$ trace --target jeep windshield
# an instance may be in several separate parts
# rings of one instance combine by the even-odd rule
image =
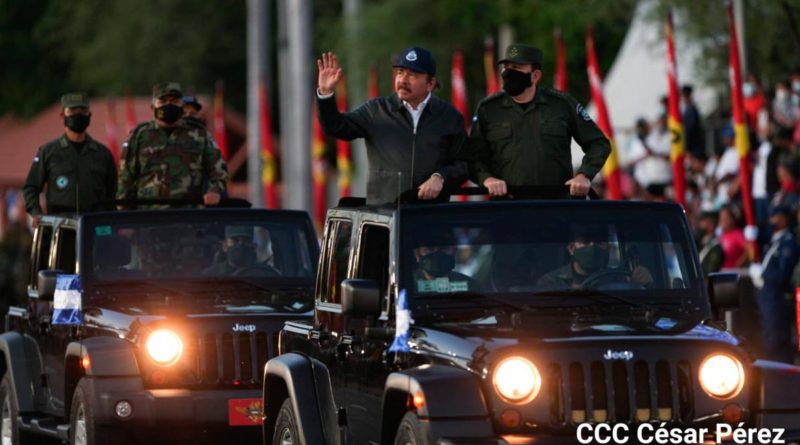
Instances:
[[[550,307],[606,305],[624,307],[639,311],[646,310],[654,304],[662,307],[679,305],[687,298],[703,297],[703,280],[696,263],[683,211],[678,206],[667,204],[559,201],[532,202],[493,202],[410,207],[402,209],[400,253],[400,284],[411,296],[412,305],[430,307],[498,306],[511,310],[539,310]],[[460,302],[459,294],[466,296]]]
[[[127,296],[159,298],[163,296],[171,299],[188,296],[194,299],[209,298],[221,304],[258,305],[280,299],[283,305],[293,306],[294,302],[285,302],[286,298],[310,299],[318,253],[317,241],[306,215],[296,212],[240,211],[201,211],[167,211],[88,215],[83,219],[81,277],[92,296],[123,299]]]

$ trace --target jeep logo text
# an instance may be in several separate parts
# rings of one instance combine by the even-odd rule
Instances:
[[[235,332],[247,332],[251,333],[256,331],[256,326],[252,324],[245,325],[237,323],[236,323],[232,329]]]
[[[603,356],[604,359],[609,360],[625,360],[627,361],[632,360],[634,355],[632,351],[627,350],[623,351],[614,351],[609,349]]]

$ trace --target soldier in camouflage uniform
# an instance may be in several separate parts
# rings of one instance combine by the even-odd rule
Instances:
[[[87,95],[83,93],[70,93],[61,97],[62,108],[60,115],[64,122],[65,132],[62,136],[40,147],[34,159],[26,180],[23,190],[27,212],[33,217],[33,226],[37,227],[39,218],[43,212],[39,202],[39,196],[45,185],[47,186],[46,197],[48,214],[71,213],[87,210],[102,210],[95,208],[97,202],[113,200],[117,183],[116,165],[112,154],[107,147],[90,137],[87,131],[91,118],[91,112]]]
[[[490,195],[498,196],[507,194],[507,186],[569,186],[571,195],[583,196],[588,193],[592,179],[602,167],[611,151],[609,141],[578,102],[569,95],[540,85],[542,74],[542,53],[539,49],[522,45],[510,45],[503,60],[499,62],[503,67],[503,91],[484,99],[477,108],[464,154],[469,163],[471,179],[489,190]],[[577,173],[573,175],[570,144],[573,137],[586,154]]]
[[[181,118],[183,114],[181,88],[177,82],[166,82],[154,86],[152,107],[155,119],[138,125],[133,131],[121,154],[118,194],[118,199],[157,198],[186,199],[198,199],[202,196],[204,205],[216,205],[225,191],[228,174],[226,165],[216,144],[204,129],[186,124]]]

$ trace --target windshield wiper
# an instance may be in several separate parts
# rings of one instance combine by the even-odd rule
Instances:
[[[424,304],[430,301],[435,301],[440,302],[444,301],[453,302],[459,302],[459,300],[467,300],[470,302],[481,301],[490,302],[522,311],[526,311],[530,308],[526,305],[517,303],[513,301],[498,297],[477,292],[449,292],[445,293],[437,293],[423,296],[417,295],[412,301],[417,304]],[[454,307],[463,308],[463,305],[453,305]],[[486,307],[483,304],[480,308]]]
[[[147,291],[149,287],[151,290],[156,290],[175,295],[182,295],[186,294],[186,289],[178,289],[156,282],[144,280],[122,280],[124,281],[101,282],[94,285],[101,288],[114,288],[113,293],[118,294],[142,293],[143,287]]]
[[[643,308],[651,308],[648,304],[621,296],[593,289],[563,289],[561,290],[557,290],[534,292],[528,295],[539,296],[574,297],[597,301],[606,298],[612,299],[632,307]]]

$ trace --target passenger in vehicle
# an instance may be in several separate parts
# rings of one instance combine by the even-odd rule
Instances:
[[[630,271],[624,268],[609,268],[610,253],[607,233],[599,228],[583,227],[577,227],[572,230],[571,239],[567,246],[567,251],[571,260],[566,264],[542,276],[537,283],[539,287],[559,289],[589,288],[609,283],[618,283],[622,282],[635,283],[645,286],[653,283],[653,276],[648,269],[638,264],[634,265]]]
[[[471,291],[478,290],[477,282],[472,278],[454,270],[456,263],[456,251],[455,240],[451,232],[441,232],[425,234],[414,251],[416,266],[413,274],[414,284],[418,293],[441,293]]]
[[[254,228],[250,226],[227,226],[225,230],[225,239],[222,245],[223,255],[220,255],[220,261],[204,270],[203,274],[214,276],[235,276],[242,275],[265,276],[281,276],[280,272],[274,267],[267,263],[259,263],[258,258],[257,246],[254,240]]]

